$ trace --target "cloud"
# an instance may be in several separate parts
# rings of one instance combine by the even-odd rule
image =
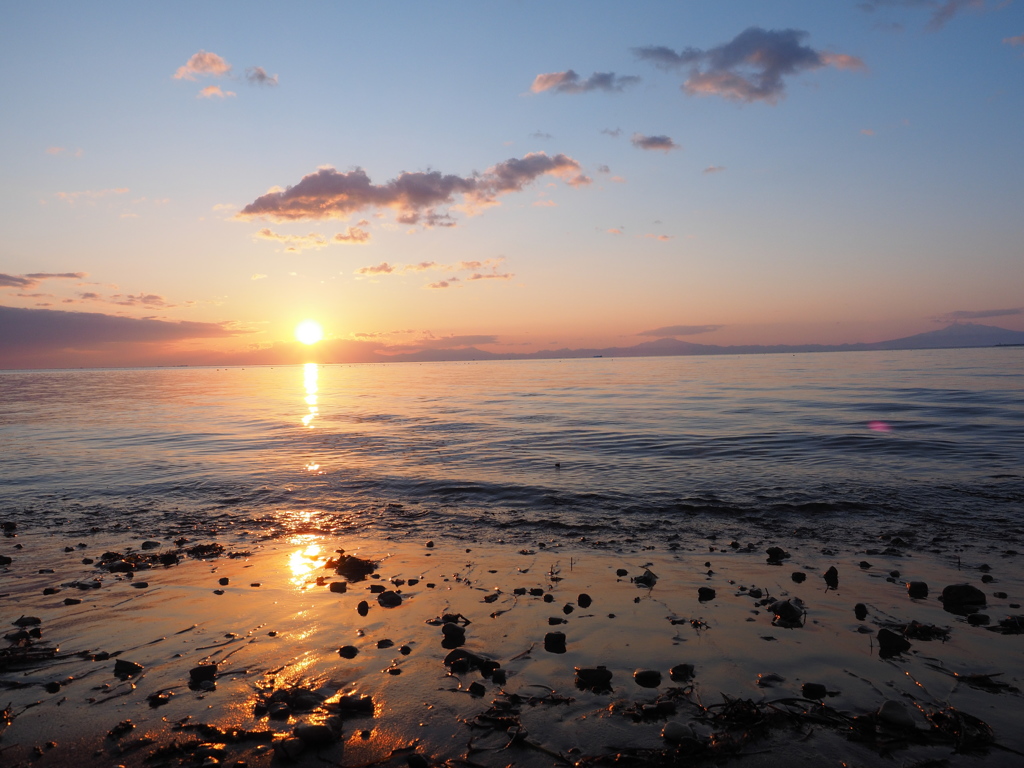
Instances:
[[[687,48],[679,53],[664,46],[650,46],[634,49],[636,56],[663,69],[689,68],[689,74],[681,89],[688,95],[716,95],[727,99],[748,102],[763,101],[774,105],[784,94],[785,88],[784,77],[828,66],[844,69],[865,69],[863,61],[857,57],[815,50],[801,43],[809,33],[795,29],[767,30],[757,27],[749,27],[729,42],[706,50]]]
[[[663,242],[666,242],[672,239],[672,237],[664,234],[659,235],[651,234],[644,234],[642,237],[645,239],[651,239]]]
[[[453,335],[442,337],[434,337],[432,336],[415,340],[412,344],[421,348],[438,349],[473,346],[484,344],[493,344],[498,343],[498,337],[495,335],[488,335],[479,334],[475,335]]]
[[[610,174],[611,172],[610,167],[603,164],[596,167],[596,172],[604,174]]]
[[[715,174],[723,172],[727,169],[723,166],[717,166],[713,165],[705,168],[702,172],[704,174]]]
[[[129,192],[130,188],[110,188],[112,189],[92,190],[86,190],[71,192],[57,192],[54,196],[59,199],[73,205],[81,199],[93,201],[97,199],[114,195],[121,195]]]
[[[336,233],[332,239],[336,242],[358,244],[364,244],[370,240],[371,236],[369,232],[357,226],[358,227],[348,227],[345,233]]]
[[[688,336],[714,332],[724,327],[723,325],[674,325],[643,331],[637,334],[639,336],[647,336],[659,338],[682,336]]]
[[[31,273],[24,275],[18,276],[0,273],[0,287],[13,287],[23,289],[29,289],[35,287],[43,280],[56,279],[83,279],[89,275],[83,272],[74,272],[72,273]]]
[[[367,275],[390,274],[394,272],[396,268],[386,262],[382,262],[378,265],[365,267],[355,270],[355,274]]]
[[[261,67],[255,67],[250,67],[245,70],[245,76],[247,81],[251,84],[265,86],[278,86],[278,75],[268,75],[266,71]]]
[[[515,275],[512,273],[475,273],[465,279],[468,281],[474,281],[492,279],[499,279],[503,280],[512,279]]]
[[[928,9],[933,13],[927,27],[934,31],[939,30],[957,14],[961,11],[967,9],[982,11],[986,9],[986,0],[866,0],[858,3],[858,7],[867,12],[872,12],[881,8],[891,8],[895,7]]]
[[[140,292],[138,295],[126,294],[128,295],[116,294],[109,297],[108,302],[123,306],[142,306],[161,309],[174,307],[175,305],[169,303],[161,296],[153,294],[144,294]]]
[[[353,272],[357,275],[367,276],[400,275],[428,271],[441,271],[450,273],[471,272],[472,274],[464,278],[467,282],[492,279],[511,279],[515,275],[511,273],[498,273],[498,267],[505,261],[503,257],[490,259],[462,261],[452,264],[444,264],[432,261],[427,261],[403,265],[393,265],[387,262],[360,268]],[[426,285],[427,288],[446,288],[463,279],[455,275],[444,280]]]
[[[555,137],[551,134],[537,130],[530,134],[529,137],[533,139],[542,140],[550,140]]]
[[[933,318],[934,322],[947,323],[954,323],[963,320],[968,320],[1012,316],[1016,316],[1024,314],[1024,308],[1010,308],[1008,309],[997,309],[973,311],[960,310],[947,313]]]
[[[296,253],[309,249],[321,249],[329,244],[324,235],[317,233],[310,233],[306,235],[287,235],[276,233],[268,228],[263,228],[255,234],[255,238],[282,243],[285,247],[285,252]]]
[[[557,207],[558,205],[555,201],[548,199],[541,199],[543,200],[538,200],[531,204],[535,207]]]
[[[861,129],[860,132],[862,135],[869,136],[873,136],[875,135],[875,131],[871,129]]]
[[[269,276],[268,275],[261,273],[254,273],[251,277],[250,279],[254,281],[258,280],[265,279]]]
[[[457,282],[457,278],[451,278],[448,280],[444,280],[426,285],[425,287],[429,289],[444,289],[450,287],[452,282]]]
[[[48,155],[55,156],[72,155],[75,157],[80,157],[84,154],[83,150],[79,148],[73,151],[65,147],[55,146],[49,146],[45,151]]]
[[[606,230],[608,234],[618,235],[622,235],[622,230],[618,228],[612,228],[607,230]]]
[[[482,173],[464,177],[432,171],[426,172],[405,172],[382,185],[373,184],[365,171],[359,168],[343,173],[331,167],[324,167],[304,177],[298,184],[283,190],[276,188],[259,197],[236,214],[237,219],[265,218],[275,221],[315,220],[344,217],[363,210],[388,209],[395,211],[397,222],[405,224],[419,224],[425,227],[453,226],[455,222],[448,213],[435,210],[439,206],[459,205],[471,213],[481,208],[497,204],[499,195],[517,192],[541,176],[552,175],[575,187],[591,183],[577,161],[563,154],[551,156],[539,151],[498,163]]]
[[[1017,46],[1024,45],[1024,35],[1018,35],[1020,36],[1010,37],[1005,38],[1001,41],[1005,44],[1013,46]]]
[[[157,343],[199,338],[227,338],[247,331],[229,328],[221,323],[187,322],[172,322],[154,319],[138,319],[95,313],[13,308],[0,306],[0,350],[21,352],[66,349],[94,349],[110,344],[133,343]]]
[[[665,135],[648,136],[635,132],[631,138],[631,142],[635,147],[645,150],[654,150],[667,152],[681,148],[671,138]]]
[[[599,133],[615,138],[619,137],[623,132],[621,128],[616,128],[614,129],[602,129]]]
[[[229,91],[224,91],[217,85],[212,85],[205,87],[197,94],[197,98],[203,98],[207,99],[212,98],[222,98],[233,97],[237,95],[235,92]]]
[[[173,78],[194,81],[199,76],[209,76],[220,77],[229,73],[232,66],[217,54],[201,50],[190,58],[188,62],[177,70]]]
[[[621,92],[625,88],[639,82],[640,78],[636,76],[618,76],[611,72],[603,73],[595,73],[583,81],[574,70],[570,69],[562,72],[549,73],[537,75],[532,84],[530,90],[535,93],[545,92],[550,90],[559,93],[568,93],[575,94],[599,90],[607,92]]]

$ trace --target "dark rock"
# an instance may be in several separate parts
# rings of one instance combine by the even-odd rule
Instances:
[[[590,607],[592,603],[592,599],[589,595],[585,593],[581,593],[577,599],[577,603],[579,607],[585,609]]]
[[[217,677],[218,666],[215,664],[202,664],[189,670],[190,682],[197,683],[207,680],[213,680]]]
[[[383,608],[392,608],[400,606],[402,603],[402,597],[398,592],[392,591],[385,591],[378,595],[377,601]]]
[[[800,571],[796,571],[791,574],[791,578],[793,582],[798,583],[802,583],[807,579],[806,573]]]
[[[52,681],[47,683],[43,686],[44,690],[49,693],[54,694],[60,691],[62,686],[60,682]]]
[[[566,635],[562,632],[548,632],[544,639],[544,647],[547,652],[558,654],[566,653]]]
[[[273,743],[273,747],[275,755],[287,761],[294,761],[305,751],[305,742],[296,737],[281,739]]]
[[[804,683],[802,687],[802,697],[809,699],[822,699],[827,696],[827,690],[824,685],[816,683]]]
[[[415,586],[419,583],[420,579],[416,578],[412,578],[408,579],[407,583],[411,588],[411,586]]]
[[[64,604],[69,606],[81,604],[82,600],[78,598],[69,597],[64,599]]]
[[[122,659],[116,659],[114,667],[114,675],[120,677],[131,677],[143,671],[144,666],[133,662]]]
[[[394,646],[394,643],[391,639],[385,638],[378,641],[377,646],[378,649],[386,649],[390,648]]]
[[[992,595],[998,599],[1005,599],[1008,597],[1007,593],[999,591],[992,593],[994,594]]]
[[[673,667],[669,670],[670,679],[675,682],[684,682],[693,678],[695,674],[695,668],[693,664],[680,664]]]
[[[411,654],[412,650],[409,645],[404,645],[399,648],[399,652],[403,655],[407,655]]]
[[[505,685],[507,678],[505,670],[499,668],[494,670],[491,676],[494,683],[500,685]]]
[[[168,704],[173,697],[173,693],[169,691],[160,691],[149,695],[147,698],[148,705],[152,708],[156,708]]]
[[[597,693],[607,693],[611,691],[612,672],[602,665],[595,668],[587,668],[575,667],[575,685],[580,690],[590,690]]]
[[[513,589],[513,594],[519,596],[526,595],[528,590],[524,587],[518,587]]]
[[[548,617],[548,624],[552,626],[559,625],[567,623],[567,620],[560,617]]]
[[[716,598],[716,592],[713,588],[707,587],[700,587],[698,590],[698,598],[700,602],[704,602],[712,600]]]
[[[946,608],[955,608],[978,607],[986,605],[986,596],[980,589],[969,584],[956,584],[945,587],[940,598]]]
[[[859,566],[862,569],[869,569],[873,566],[870,562],[866,561],[860,561]]]
[[[15,626],[21,627],[32,626],[41,624],[41,620],[37,617],[27,616],[22,616],[11,623]]]
[[[48,587],[43,589],[43,595],[51,595],[59,593],[61,589],[54,587]]]
[[[0,555],[0,566],[6,566],[12,564],[13,561],[11,557],[7,556]]]
[[[791,600],[781,600],[777,601],[770,606],[774,614],[774,618],[773,623],[779,626],[792,628],[803,626],[804,611],[801,603],[795,599]]]
[[[329,585],[329,591],[333,593],[345,593],[347,590],[347,582],[331,582]]]
[[[132,587],[139,589],[149,588],[149,583],[144,581],[138,581],[132,583]]]
[[[544,594],[544,590],[541,588],[529,588],[529,594],[533,596],[541,596]]]
[[[839,577],[837,568],[835,566],[831,566],[823,575],[823,579],[825,580],[827,587],[834,590],[838,589]]]
[[[465,643],[466,632],[464,627],[451,623],[444,623],[441,628],[443,637],[442,642],[442,647],[447,648],[456,648]]]
[[[987,615],[979,613],[975,613],[968,616],[967,619],[968,624],[975,626],[988,626],[991,622],[990,617]]]
[[[767,549],[766,553],[768,556],[768,562],[774,564],[779,564],[782,560],[790,558],[790,554],[780,547],[774,546]]]
[[[347,659],[352,659],[359,654],[359,649],[351,645],[347,645],[340,648],[338,652],[340,657]]]
[[[336,734],[329,726],[320,724],[306,724],[296,726],[293,730],[294,736],[301,740],[307,746],[319,747],[328,745],[334,743],[338,738]]]
[[[435,546],[434,542],[431,540],[426,542],[425,546],[428,548],[432,548]]]
[[[469,686],[468,690],[471,695],[478,696],[482,696],[486,693],[486,689],[480,682],[474,682]]]
[[[152,540],[148,540],[141,543],[141,549],[146,550],[150,550],[159,548],[162,546],[160,542]]]
[[[414,753],[407,756],[406,761],[408,768],[429,768],[429,761],[424,756]]]
[[[651,570],[645,570],[644,573],[639,576],[634,578],[633,581],[637,586],[644,588],[653,588],[657,581],[657,577]]]
[[[344,577],[347,581],[352,582],[363,581],[376,570],[378,564],[373,561],[349,555],[345,555],[341,552],[337,560],[330,560],[328,565],[334,567],[338,575]]]
[[[218,580],[218,583],[223,586],[229,585],[230,581],[228,577],[223,577]]]
[[[545,603],[550,603],[554,602],[554,595],[550,593],[548,593],[544,595],[543,600]]]
[[[884,658],[900,654],[911,648],[911,643],[902,636],[888,629],[880,629],[876,637],[879,645],[879,655]]]
[[[994,577],[987,573],[981,576],[981,581],[986,584],[994,582]]]
[[[383,593],[386,589],[385,585],[379,584],[373,584],[369,586],[369,591],[373,594],[379,594]]]
[[[113,573],[127,573],[135,570],[134,564],[124,560],[117,560],[109,563],[105,566],[107,570]]]
[[[862,621],[866,618],[868,611],[866,606],[862,603],[859,603],[854,606],[854,610],[855,616],[858,621]]]
[[[350,694],[340,697],[334,706],[338,711],[346,714],[365,715],[373,715],[375,709],[373,700],[370,695]]]
[[[369,610],[369,605],[367,601],[364,600],[359,602],[356,608],[358,614],[364,617],[368,614]]]
[[[922,581],[911,581],[906,584],[908,595],[914,599],[923,599],[927,598],[929,592],[927,583]]]
[[[569,615],[574,611],[574,605],[568,604],[564,605],[562,610],[564,614]]]
[[[633,677],[636,684],[645,688],[657,688],[661,683],[661,674],[658,670],[642,669],[638,669],[634,671]]]
[[[628,575],[628,571],[626,569],[620,568],[616,570],[616,575],[620,578],[624,577]]]

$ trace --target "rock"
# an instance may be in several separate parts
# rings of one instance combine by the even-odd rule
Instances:
[[[273,747],[275,755],[286,761],[292,761],[297,759],[303,752],[305,748],[305,743],[299,738],[293,737],[274,742]]]
[[[927,598],[929,592],[927,583],[922,581],[913,581],[907,582],[906,586],[909,597],[913,599],[923,599]]]
[[[644,669],[638,669],[634,671],[633,677],[636,684],[645,688],[657,688],[661,683],[662,678],[660,672],[656,670]]]
[[[48,587],[44,589],[42,594],[45,596],[52,595],[59,593],[61,589],[54,587]]]
[[[135,566],[131,563],[124,560],[117,560],[109,563],[105,566],[107,570],[113,573],[127,573],[135,570]]]
[[[584,609],[589,608],[592,604],[592,599],[589,595],[585,593],[581,593],[577,599],[577,603],[579,607]]]
[[[616,570],[616,575],[620,578],[624,577],[628,575],[628,571],[624,568],[620,568]]]
[[[700,587],[698,590],[698,599],[700,602],[704,602],[712,600],[716,598],[716,592],[713,588],[707,587]]]
[[[547,652],[558,654],[566,653],[566,635],[562,632],[548,632],[544,639],[544,647]]]
[[[589,690],[599,693],[606,693],[611,691],[612,672],[602,665],[595,668],[587,668],[575,667],[575,684],[578,689],[583,690]]]
[[[340,648],[338,652],[340,657],[347,659],[353,659],[359,652],[357,647],[351,645],[347,645]]]
[[[544,590],[541,588],[529,588],[529,594],[533,596],[541,596],[544,594]]]
[[[653,588],[657,581],[657,577],[651,570],[645,570],[643,574],[633,579],[634,583],[638,586],[645,588]]]
[[[672,667],[669,671],[670,679],[675,682],[682,682],[687,681],[693,678],[695,674],[695,668],[693,664],[680,664]]]
[[[774,618],[773,623],[783,627],[799,627],[803,625],[804,610],[801,602],[796,598],[789,600],[783,600],[777,601],[770,606],[774,614]]]
[[[568,603],[564,605],[562,610],[564,614],[569,615],[574,611],[574,606]]]
[[[854,610],[855,616],[858,621],[862,621],[866,618],[868,611],[866,606],[862,603],[859,603],[854,606]]]
[[[824,685],[816,683],[804,683],[801,690],[803,698],[812,699],[822,699],[827,696],[827,690]]]
[[[954,584],[944,588],[940,598],[945,608],[965,608],[986,606],[986,596],[980,589],[968,584]]]
[[[369,591],[373,594],[380,594],[386,591],[386,587],[381,584],[373,584],[369,586]]]
[[[209,692],[216,690],[216,684],[214,680],[201,680],[196,686],[200,690],[204,691]]]
[[[768,556],[768,562],[772,564],[780,564],[782,560],[792,557],[790,554],[780,547],[776,546],[772,546],[765,551]]]
[[[375,707],[373,699],[370,695],[351,694],[340,697],[335,706],[342,713],[362,715],[373,715]]]
[[[513,589],[513,594],[518,596],[522,596],[527,594],[527,588],[523,587],[518,587]]]
[[[902,636],[888,629],[880,629],[876,637],[879,645],[879,653],[883,658],[903,653],[911,648],[911,643]]]
[[[6,566],[12,564],[13,561],[11,557],[0,555],[0,566]]]
[[[378,649],[386,649],[390,648],[394,646],[394,643],[391,639],[385,638],[378,641],[377,646]]]
[[[859,566],[862,569],[866,570],[872,568],[872,564],[870,562],[866,561],[860,561]]]
[[[887,700],[882,704],[877,713],[877,716],[880,721],[890,726],[901,729],[912,729],[916,727],[912,717],[903,703],[893,700]]]
[[[560,617],[548,617],[548,624],[551,626],[559,625],[568,623],[568,620]]]
[[[189,670],[190,680],[194,683],[198,683],[207,680],[213,681],[217,676],[218,666],[215,664],[201,664]]]
[[[305,745],[315,747],[325,746],[334,743],[338,738],[336,734],[329,726],[321,724],[305,724],[296,726],[293,731],[294,736],[302,741]]]
[[[130,677],[143,671],[144,666],[133,662],[122,659],[116,659],[114,667],[114,675],[121,677]]]
[[[132,583],[132,587],[139,589],[144,589],[149,587],[149,583],[144,581],[138,581]]]
[[[333,593],[337,593],[339,594],[347,592],[347,582],[331,582],[329,585],[329,591]]]
[[[987,615],[979,613],[968,615],[967,620],[968,624],[975,626],[988,626],[991,622],[990,617]]]
[[[806,573],[799,571],[791,573],[791,577],[792,581],[796,583],[802,583],[807,579]]]
[[[471,695],[478,696],[482,696],[486,693],[486,689],[480,682],[474,682],[469,686],[468,691]]]
[[[217,581],[220,585],[224,586],[229,585],[230,581],[228,577],[222,577]]]
[[[754,587],[750,589],[747,594],[751,597],[755,599],[760,599],[763,595],[763,591],[759,588]]]
[[[429,768],[429,761],[423,756],[417,753],[413,753],[407,756],[406,761],[408,768]]]
[[[404,645],[399,648],[399,652],[403,655],[407,655],[411,654],[412,650],[409,645]]]
[[[433,548],[435,545],[434,541],[431,540],[426,542],[425,546],[428,548]]]
[[[776,673],[759,673],[757,676],[756,685],[759,687],[771,687],[775,684],[785,682],[785,678]]]
[[[148,550],[157,549],[162,546],[161,542],[156,541],[152,540],[142,541],[141,548],[144,550]]]
[[[989,574],[985,574],[981,576],[981,581],[986,584],[994,582],[994,577]]]
[[[444,623],[441,627],[443,638],[443,644],[447,643],[446,647],[454,647],[463,644],[465,641],[466,633],[465,628],[453,623]]]
[[[696,735],[691,725],[677,721],[668,721],[662,729],[661,735],[663,739],[672,743],[677,744],[696,740]]]
[[[400,606],[402,603],[402,597],[398,592],[392,591],[384,591],[378,595],[377,601],[383,608],[392,608]]]
[[[22,627],[40,625],[42,620],[37,617],[27,616],[24,615],[11,623],[15,626]]]
[[[837,568],[835,566],[831,566],[823,575],[823,579],[825,580],[827,587],[834,590],[838,589],[839,577]]]
[[[368,614],[369,610],[369,605],[367,601],[364,600],[357,604],[356,610],[359,615],[364,617]]]
[[[69,606],[73,605],[77,605],[82,603],[82,599],[69,597],[64,599],[64,604]]]
[[[56,681],[52,681],[47,683],[43,686],[45,691],[52,694],[59,692],[61,689],[61,683]]]

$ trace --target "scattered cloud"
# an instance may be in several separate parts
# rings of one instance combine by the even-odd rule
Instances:
[[[229,211],[236,210],[237,206],[233,204],[223,204],[215,204],[212,208],[213,211]]]
[[[75,272],[71,273],[31,273],[19,276],[0,273],[0,287],[12,287],[22,289],[30,289],[36,287],[41,281],[52,279],[76,279],[80,280],[86,278],[88,273],[80,272]]]
[[[203,98],[207,99],[212,98],[222,98],[233,97],[237,95],[234,91],[223,91],[218,85],[212,85],[204,87],[197,95],[197,98]]]
[[[548,199],[542,199],[535,201],[532,205],[535,207],[557,207],[558,205],[555,201]]]
[[[0,351],[40,351],[96,349],[112,344],[131,343],[157,343],[199,338],[224,338],[247,332],[221,323],[189,322],[185,321],[173,322],[156,319],[139,319],[95,313],[15,308],[0,306],[0,326],[6,330],[0,337]]]
[[[433,349],[445,349],[498,343],[498,336],[492,335],[475,334],[477,335],[454,335],[439,337],[430,336],[411,342],[417,347]]]
[[[1005,44],[1012,46],[1024,46],[1024,35],[1018,35],[1020,36],[1010,37],[1005,38],[1001,41]]]
[[[368,242],[371,237],[370,233],[358,226],[353,227],[349,226],[344,233],[336,233],[332,239],[336,242],[356,244],[364,244]]]
[[[688,95],[716,95],[727,99],[751,103],[757,101],[774,104],[784,95],[785,87],[784,77],[828,66],[844,69],[866,69],[864,62],[857,57],[816,50],[802,43],[809,33],[795,29],[767,30],[757,27],[749,27],[729,42],[706,50],[687,48],[678,53],[664,46],[650,46],[634,49],[634,53],[641,59],[667,70],[689,68],[689,74],[681,89]]]
[[[122,195],[129,192],[130,188],[110,188],[112,189],[92,190],[87,190],[71,192],[57,192],[54,196],[59,199],[73,205],[80,200],[94,201],[101,198],[116,195]]]
[[[251,84],[263,86],[278,86],[278,75],[270,75],[261,67],[257,66],[255,67],[250,67],[245,70],[245,76],[247,81]]]
[[[651,239],[663,242],[666,242],[672,239],[672,237],[664,234],[659,235],[651,234],[644,234],[641,238],[647,239]]]
[[[972,311],[962,310],[950,312],[943,315],[932,318],[935,322],[944,323],[954,323],[963,320],[983,319],[990,318],[1010,316],[1016,316],[1024,314],[1024,308],[1009,308],[1007,309],[996,309]]]
[[[365,267],[356,270],[355,274],[367,275],[390,274],[394,272],[396,268],[386,262],[382,262],[378,265]]]
[[[635,147],[645,150],[651,150],[668,152],[680,148],[669,136],[662,135],[649,136],[635,132],[631,138],[631,142]]]
[[[463,261],[452,264],[444,264],[432,261],[427,261],[403,265],[393,265],[387,262],[356,269],[354,274],[364,276],[398,275],[428,271],[441,271],[450,273],[471,272],[469,276],[462,278],[455,275],[439,282],[427,284],[425,288],[448,288],[454,283],[464,280],[468,282],[495,279],[507,280],[513,278],[515,274],[498,272],[498,268],[504,261],[503,257],[491,259]]]
[[[641,332],[636,335],[661,338],[681,336],[688,336],[714,332],[724,327],[723,325],[676,325],[672,326],[667,326]]]
[[[702,172],[704,174],[715,174],[724,172],[727,167],[721,166],[712,165],[705,168]]]
[[[160,309],[171,308],[177,306],[167,302],[162,296],[151,294],[144,294],[140,292],[137,296],[129,294],[126,295],[118,294],[113,295],[106,300],[111,303],[123,306],[141,306]]]
[[[613,138],[616,138],[623,134],[623,130],[620,128],[613,129],[603,129],[599,132],[604,135],[607,135]]]
[[[405,172],[382,185],[373,184],[365,171],[359,168],[343,173],[331,167],[324,167],[306,176],[297,184],[286,189],[274,188],[243,208],[235,217],[242,220],[262,218],[278,221],[315,220],[344,217],[360,211],[376,209],[393,209],[398,223],[419,224],[425,227],[454,226],[455,220],[446,212],[437,212],[437,206],[457,206],[470,213],[497,204],[499,195],[517,192],[541,176],[552,175],[575,187],[591,183],[577,161],[563,154],[551,156],[539,151],[498,163],[481,174],[475,173],[466,177],[437,172]]]
[[[538,130],[530,134],[530,138],[538,140],[550,140],[554,138],[554,135]]]
[[[962,10],[984,11],[986,7],[986,0],[865,0],[858,3],[858,7],[867,12],[872,12],[881,8],[918,8],[930,10],[932,15],[927,27],[934,31],[940,29]],[[1000,7],[1008,3],[1001,3],[995,7]]]
[[[862,135],[869,136],[874,136],[876,132],[872,129],[861,129],[860,132]]]
[[[221,77],[231,72],[231,65],[217,54],[201,50],[190,58],[188,62],[177,70],[172,78],[194,81],[200,76],[208,76]]]
[[[457,282],[457,278],[451,278],[448,280],[444,280],[433,283],[427,284],[425,287],[429,289],[444,289],[449,288],[452,282]]]
[[[254,235],[256,238],[280,243],[285,246],[285,252],[296,253],[309,249],[321,249],[329,244],[325,236],[318,233],[310,233],[306,235],[286,235],[277,233],[268,228],[263,228]]]
[[[254,281],[258,280],[265,279],[269,276],[268,275],[261,273],[254,273],[251,277],[250,279]]]
[[[611,176],[610,181],[616,183],[626,183],[626,179],[624,177],[616,175],[616,176]]]
[[[65,147],[55,146],[51,146],[46,148],[45,152],[52,156],[65,156],[67,155],[76,157],[80,157],[84,154],[83,150],[79,148],[73,151]]]
[[[611,172],[610,167],[604,164],[596,166],[596,172],[604,174],[610,174]]]
[[[611,228],[605,231],[609,234],[618,235],[619,235],[623,234],[622,230],[618,228]]]
[[[530,90],[535,93],[549,91],[574,94],[598,90],[608,92],[619,92],[630,86],[639,82],[640,78],[636,76],[619,76],[612,72],[602,73],[595,72],[588,78],[582,79],[574,70],[570,69],[565,71],[537,75],[532,84]]]
[[[475,273],[466,278],[467,281],[473,281],[493,279],[498,279],[505,280],[512,279],[515,275],[512,273]]]

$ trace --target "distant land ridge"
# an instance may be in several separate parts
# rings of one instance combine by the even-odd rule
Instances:
[[[632,346],[589,349],[571,349],[545,350],[529,353],[493,353],[473,347],[426,350],[395,355],[381,356],[382,360],[401,362],[425,362],[491,360],[559,359],[595,357],[631,357],[785,353],[852,351],[936,349],[975,347],[992,347],[1002,345],[1024,345],[1024,332],[973,323],[953,323],[945,328],[887,341],[834,345],[734,345],[730,346],[699,344],[668,337],[645,342]]]

